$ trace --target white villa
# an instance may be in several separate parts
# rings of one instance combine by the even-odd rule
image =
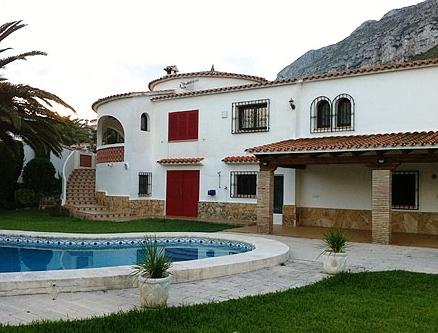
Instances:
[[[271,233],[274,223],[290,226],[335,226],[372,231],[373,242],[390,243],[392,232],[400,232],[438,235],[438,102],[438,58],[349,71],[273,81],[254,76],[213,71],[178,74],[174,66],[167,67],[167,75],[150,82],[148,91],[124,93],[99,99],[91,106],[98,116],[97,156],[72,154],[64,166],[64,203],[79,216],[88,218],[132,216],[196,218],[200,220],[244,224],[257,223],[258,233]],[[94,182],[88,188],[83,182]]]

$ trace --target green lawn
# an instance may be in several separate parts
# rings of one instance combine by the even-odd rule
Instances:
[[[126,333],[155,332],[179,333],[190,332],[228,332],[249,333],[266,332],[422,332],[438,332],[438,275],[394,271],[390,272],[342,274],[307,287],[284,292],[240,299],[220,303],[154,310],[133,311],[96,319],[66,322],[49,322],[19,327],[0,327],[0,332],[39,332],[43,333],[120,332]]]
[[[141,219],[137,220],[120,222],[100,221],[89,221],[63,216],[52,216],[46,211],[30,210],[0,211],[0,229],[38,231],[67,232],[90,233],[106,233],[129,232],[151,232],[178,231],[217,232],[229,228],[233,226],[222,224],[217,224],[195,221],[156,219]]]

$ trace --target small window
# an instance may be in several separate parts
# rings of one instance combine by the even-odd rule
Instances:
[[[392,208],[397,209],[418,210],[418,187],[419,175],[418,171],[398,171],[393,173],[392,178]]]
[[[230,196],[234,198],[256,198],[257,182],[257,172],[239,172],[231,172],[230,177]]]
[[[330,129],[331,125],[331,110],[330,103],[326,100],[322,100],[318,102],[317,107],[317,129],[323,130],[326,129]]]
[[[354,103],[353,99],[350,95],[346,94],[342,94],[337,96],[333,102],[335,110],[334,109],[335,125],[334,131],[350,130],[353,129],[353,115]]]
[[[149,118],[148,114],[144,113],[141,116],[141,130],[144,131],[149,131]]]
[[[311,105],[311,133],[318,132],[330,132],[332,127],[331,120],[332,117],[331,112],[331,103],[330,99],[324,96],[320,96],[313,101]]]
[[[264,132],[269,131],[269,99],[264,99],[262,100],[258,100],[233,103],[232,132],[233,133]]]
[[[139,175],[139,188],[138,195],[141,196],[150,196],[152,191],[152,173],[150,172],[140,172]]]
[[[168,141],[189,140],[198,140],[198,110],[191,111],[173,112],[169,113],[168,124]]]

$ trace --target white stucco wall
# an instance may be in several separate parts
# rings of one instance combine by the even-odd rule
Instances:
[[[303,137],[312,137],[338,135],[350,135],[382,133],[438,130],[438,107],[434,97],[438,86],[438,67],[428,67],[428,68],[382,73],[303,83],[295,96],[297,117],[298,136]],[[327,96],[332,101],[337,95],[347,93],[353,97],[355,104],[355,131],[328,133],[310,133],[310,106],[313,100],[320,96]]]
[[[297,171],[297,205],[301,207],[322,208],[355,209],[360,209],[371,210],[371,170],[365,166],[355,165],[323,165],[321,166],[308,166],[306,169]],[[419,172],[419,212],[438,212],[438,177],[434,179],[432,175],[438,175],[438,164],[403,164],[394,171],[399,171],[406,170]]]

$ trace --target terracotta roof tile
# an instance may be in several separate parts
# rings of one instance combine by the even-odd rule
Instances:
[[[204,159],[203,157],[195,158],[188,157],[186,158],[166,158],[158,160],[157,163],[159,163],[165,165],[177,164],[181,165],[186,164],[184,165],[191,164],[200,164],[200,162]]]
[[[317,151],[330,151],[367,150],[391,148],[399,148],[403,147],[418,148],[434,146],[438,145],[438,132],[429,131],[431,132],[415,132],[395,133],[364,135],[342,136],[319,137],[311,138],[292,139],[246,149],[246,151],[254,154],[263,153],[284,153],[286,152],[297,153]]]
[[[152,91],[156,84],[170,80],[176,78],[182,78],[203,77],[217,77],[234,78],[238,78],[251,80],[259,82],[268,82],[268,80],[262,77],[250,75],[234,73],[215,71],[203,71],[199,72],[179,73],[167,75],[154,80],[149,83],[148,88]]]
[[[179,98],[210,94],[232,91],[244,90],[272,86],[288,84],[299,82],[307,82],[327,79],[348,77],[358,75],[363,75],[371,73],[378,73],[388,71],[392,71],[415,68],[420,68],[434,66],[438,66],[438,57],[435,58],[424,60],[381,65],[362,68],[338,72],[331,72],[301,77],[297,77],[264,82],[237,86],[226,87],[195,91],[183,93],[172,93],[151,98],[152,101],[157,101],[162,100]]]
[[[228,156],[221,160],[225,163],[230,164],[241,164],[258,163],[258,159],[255,156],[251,155],[247,155],[245,156]]]

